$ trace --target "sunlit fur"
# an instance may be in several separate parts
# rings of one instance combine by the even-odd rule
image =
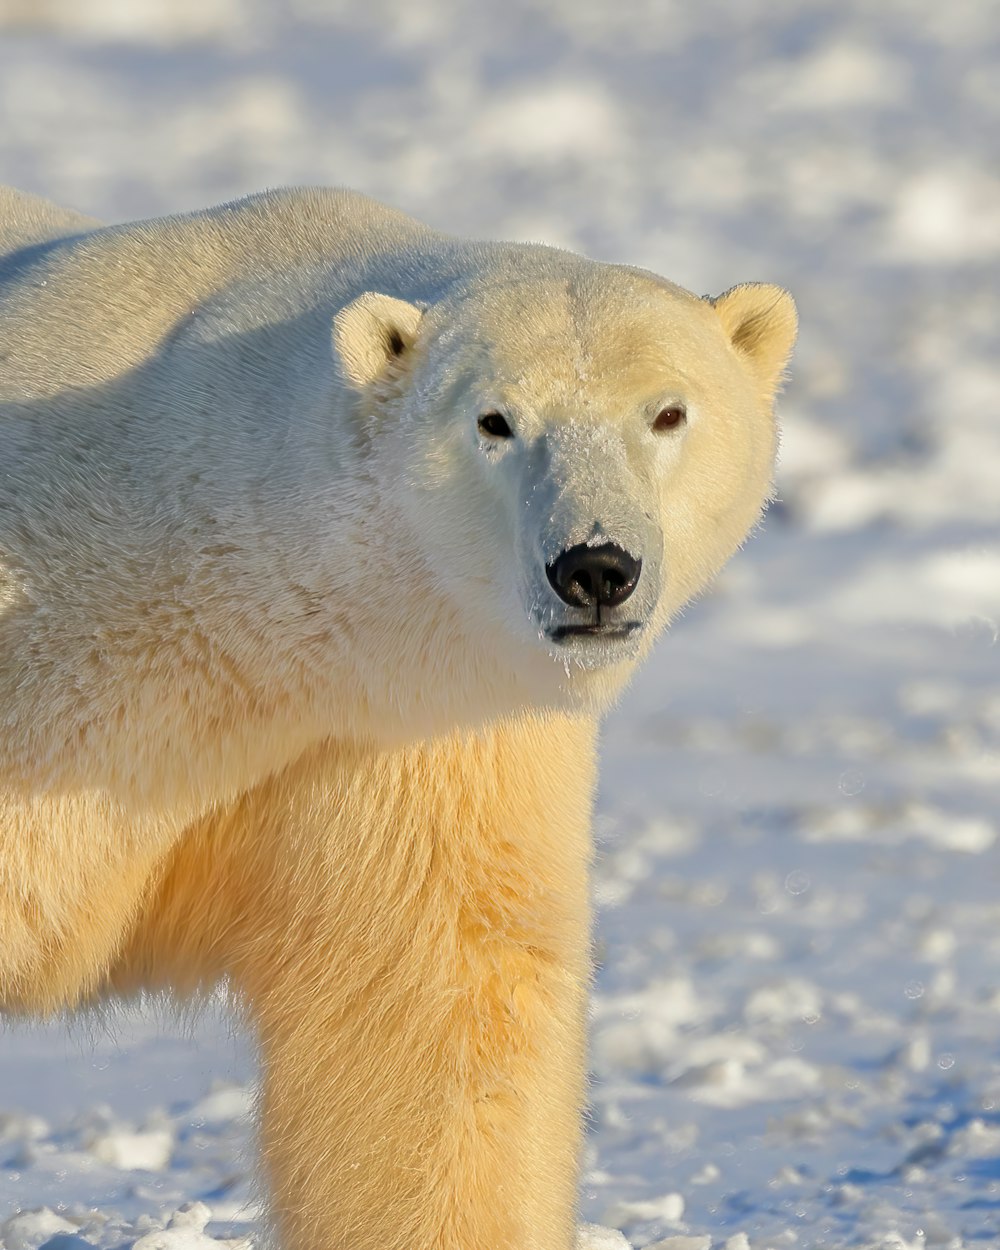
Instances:
[[[278,1234],[295,1250],[567,1250],[573,1239],[588,970],[587,870],[597,722],[673,613],[707,583],[751,529],[769,492],[774,446],[772,399],[794,337],[794,306],[778,288],[750,285],[704,301],[651,275],[536,246],[458,242],[349,191],[278,191],[196,215],[107,229],[24,195],[0,192],[0,999],[9,1010],[45,1013],[148,987],[189,995],[226,979],[261,1043],[263,1166]],[[562,616],[543,569],[566,545],[607,540],[639,547],[647,572],[631,604],[641,627],[628,639],[556,645],[545,631]],[[516,432],[503,449],[483,442],[476,417],[501,408]],[[664,436],[651,428],[660,401],[687,404],[687,426]]]

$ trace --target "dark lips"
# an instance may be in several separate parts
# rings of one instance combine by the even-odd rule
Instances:
[[[613,626],[593,623],[577,625],[565,625],[557,627],[548,632],[548,637],[555,642],[562,642],[571,638],[582,637],[588,637],[604,639],[618,639],[627,637],[637,630],[642,628],[642,623],[638,621],[631,621]]]

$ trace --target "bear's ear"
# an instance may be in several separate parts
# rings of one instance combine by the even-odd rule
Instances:
[[[763,395],[768,401],[773,400],[797,335],[797,313],[791,294],[778,286],[761,283],[749,283],[736,286],[711,301],[733,346],[746,360],[761,385]]]
[[[334,318],[333,342],[346,382],[359,389],[365,388],[385,375],[390,364],[402,358],[415,341],[423,311],[414,305],[380,293],[366,292],[340,310]]]

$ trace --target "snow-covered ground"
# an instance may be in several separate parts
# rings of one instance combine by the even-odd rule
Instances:
[[[786,396],[781,502],[711,595],[685,615],[607,726],[600,817],[598,976],[593,1022],[593,1109],[582,1214],[670,1250],[806,1247],[973,1247],[1000,1244],[1000,647],[1000,25],[994,0],[512,0],[489,6],[430,0],[5,0],[0,7],[0,178],[110,219],[194,207],[272,184],[312,182],[352,184],[454,231],[550,241],[658,270],[701,293],[757,277],[789,285],[800,303],[803,335]],[[0,1035],[0,1237],[9,1250],[110,1248],[206,1250],[204,1238],[252,1235],[252,1053],[218,1012],[182,1022],[154,1009],[65,1028],[13,1026]]]

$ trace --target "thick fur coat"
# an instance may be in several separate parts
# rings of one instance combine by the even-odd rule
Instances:
[[[793,303],[780,289],[755,284],[702,300],[653,275],[538,246],[456,241],[350,191],[277,191],[188,216],[107,228],[20,193],[0,190],[0,1000],[10,1010],[45,1013],[148,986],[192,994],[226,978],[257,1033],[263,1065],[262,1144],[274,1222],[286,1244],[304,1250],[566,1250],[572,1244],[584,1074],[584,1004],[588,975],[587,864],[597,722],[662,628],[745,539],[769,493],[774,448],[773,397],[796,331]]]

